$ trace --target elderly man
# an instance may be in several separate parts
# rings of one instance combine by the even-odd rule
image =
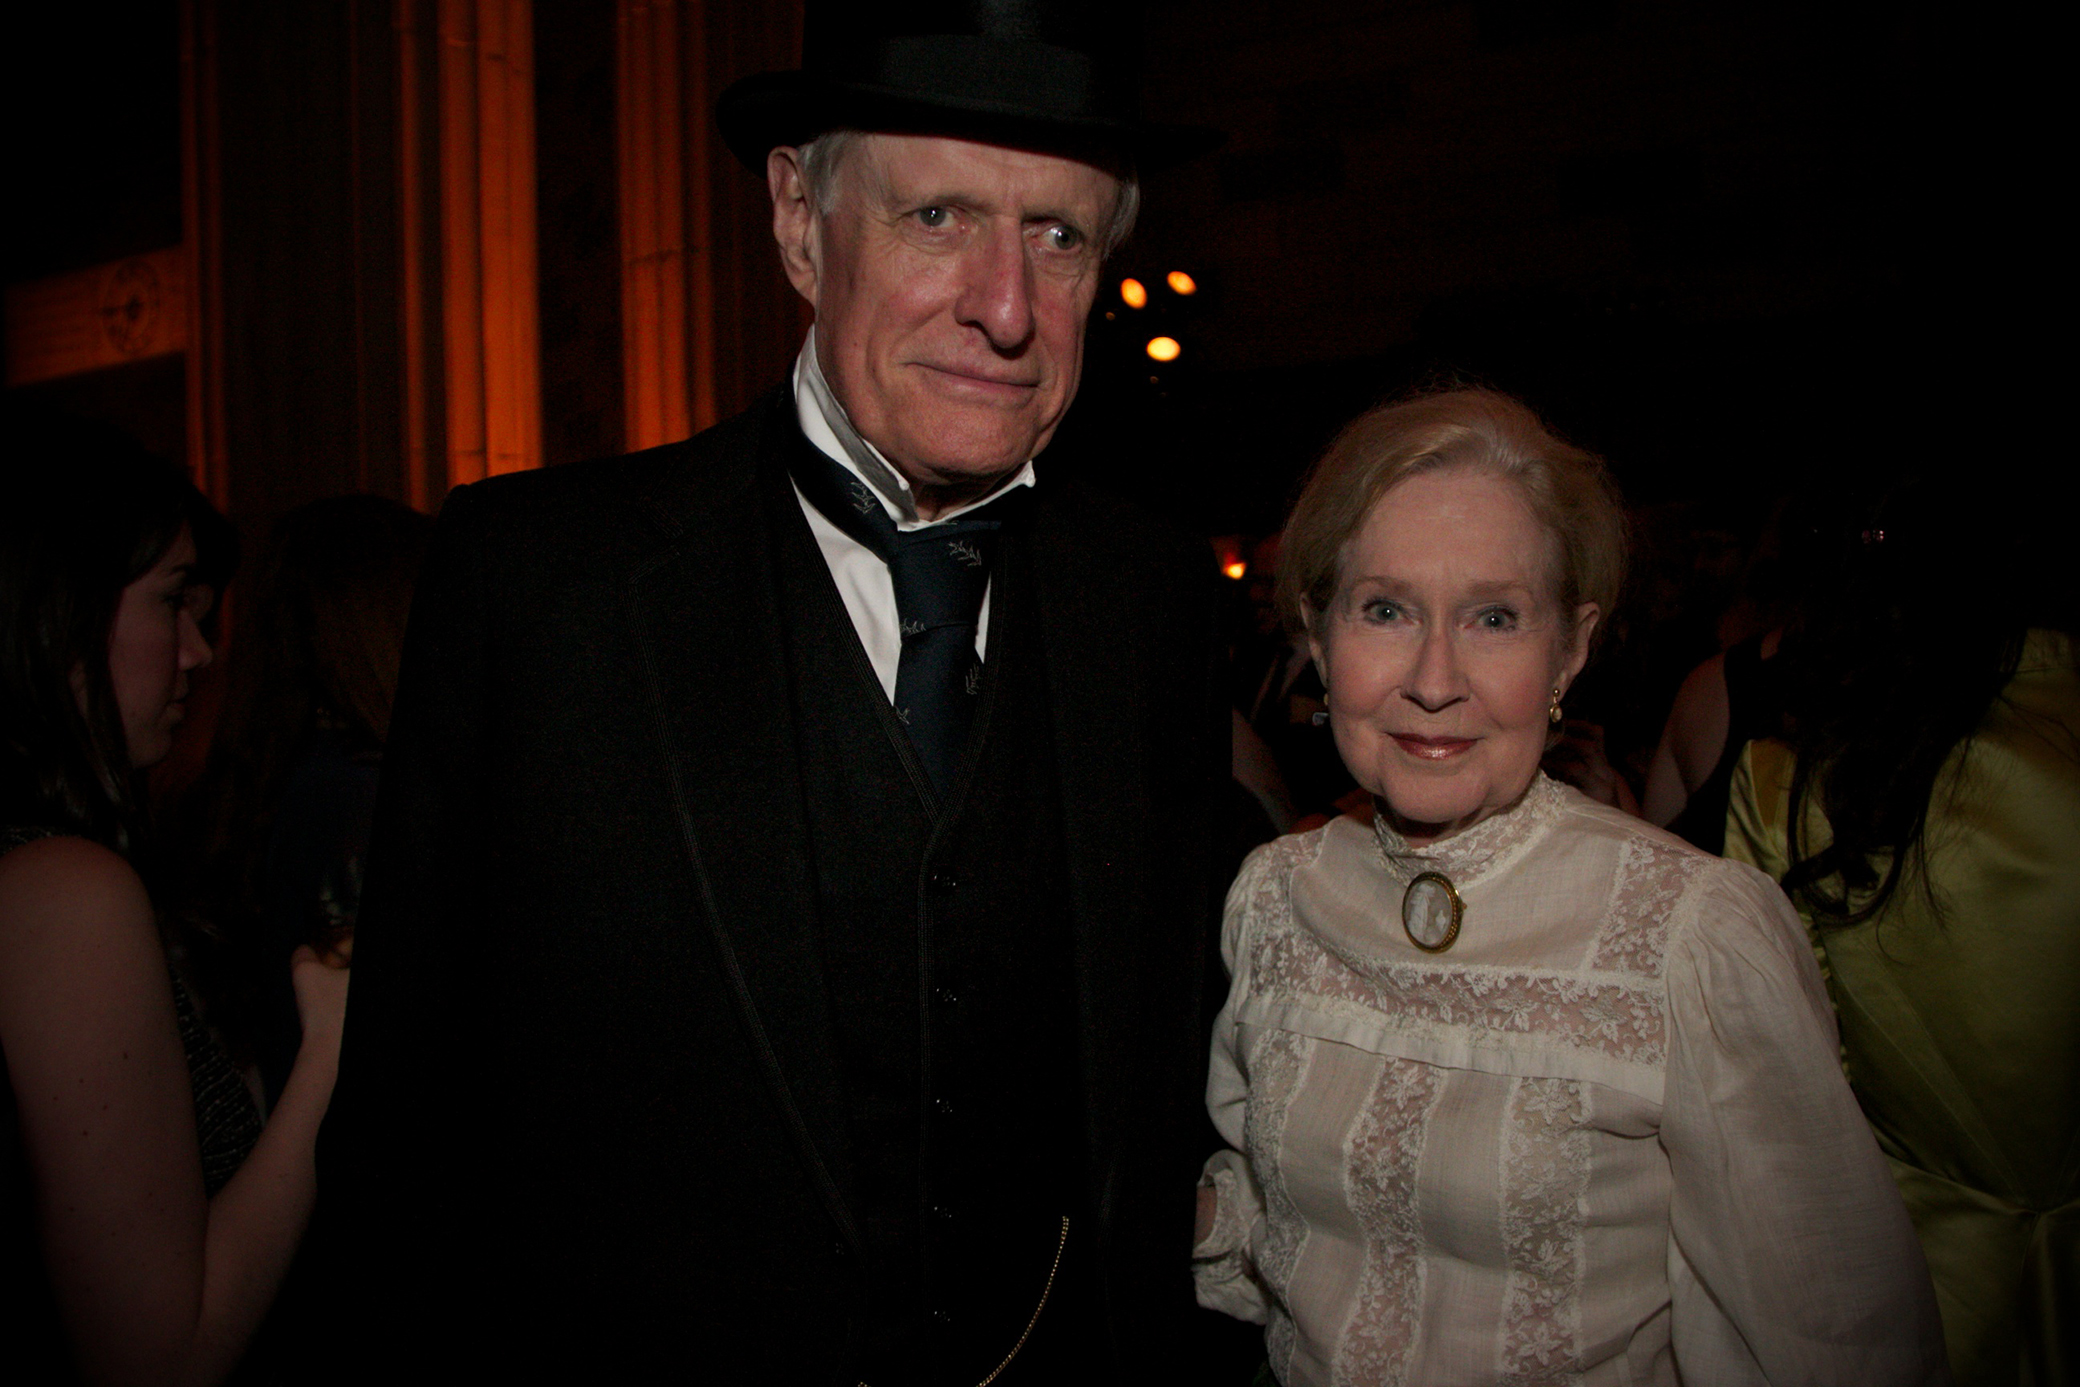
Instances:
[[[328,1245],[352,1245],[345,1319],[365,1381],[405,1371],[579,1381],[1047,1383],[1163,1380],[1192,1307],[1189,1252],[1204,1041],[1197,988],[1213,905],[1207,813],[1226,774],[1205,552],[1037,465],[1077,391],[1084,326],[1106,254],[1133,218],[1132,166],[1162,134],[1130,119],[1101,27],[1047,5],[961,6],[962,24],[811,4],[804,71],[750,79],[721,103],[724,136],[768,181],[781,260],[816,315],[788,386],[691,442],[586,467],[496,479],[451,496],[413,618],[365,899],[342,1079],[322,1160]]]

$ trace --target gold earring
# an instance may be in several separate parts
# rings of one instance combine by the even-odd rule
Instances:
[[[1561,705],[1561,689],[1556,686],[1552,692],[1548,712],[1549,723],[1557,725],[1562,721],[1563,715]]]

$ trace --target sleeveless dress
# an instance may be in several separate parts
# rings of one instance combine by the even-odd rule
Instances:
[[[0,1084],[0,1307],[1,1377],[24,1386],[73,1382],[69,1345],[65,1343],[44,1262],[31,1179],[12,1085]],[[230,1180],[256,1143],[262,1126],[259,1111],[232,1061],[204,1023],[190,995],[169,966],[169,981],[190,1077],[206,1192],[212,1196]],[[57,835],[55,830],[31,827],[0,827],[0,856],[30,842]]]
[[[1669,830],[1704,851],[1723,856],[1729,792],[1735,771],[1747,742],[1777,736],[1781,729],[1784,692],[1782,659],[1761,659],[1762,634],[1735,644],[1725,652],[1723,666],[1728,705],[1728,728],[1721,754],[1710,775],[1690,795]]]

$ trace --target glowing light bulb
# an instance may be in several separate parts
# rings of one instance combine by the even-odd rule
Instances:
[[[1128,278],[1121,281],[1120,294],[1122,299],[1130,308],[1141,309],[1148,303],[1148,293],[1146,288],[1138,279]]]
[[[1194,294],[1197,288],[1195,280],[1183,271],[1170,271],[1166,278],[1167,285],[1180,296],[1188,296]]]
[[[1223,565],[1222,572],[1231,580],[1240,580],[1247,574],[1247,564],[1238,559],[1229,561]]]
[[[1175,338],[1165,336],[1159,336],[1150,340],[1145,347],[1146,354],[1155,361],[1167,363],[1176,360],[1181,353],[1181,347]]]

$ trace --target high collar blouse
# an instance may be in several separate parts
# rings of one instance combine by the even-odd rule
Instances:
[[[1843,1079],[1825,993],[1799,923],[1775,884],[1540,776],[1512,809],[1419,850],[1384,826],[1347,818],[1257,850],[1230,891],[1221,945],[1233,981],[1214,1033],[1208,1109],[1231,1148],[1207,1163],[1218,1201],[1213,1230],[1193,1253],[1201,1303],[1266,1324],[1271,1363],[1282,1384],[1562,1382],[1622,1383],[1917,1382],[1942,1380],[1942,1345],[1926,1269],[1890,1177]],[[1441,955],[1417,950],[1400,923],[1406,883],[1425,870],[1445,874],[1465,904],[1460,937]]]

